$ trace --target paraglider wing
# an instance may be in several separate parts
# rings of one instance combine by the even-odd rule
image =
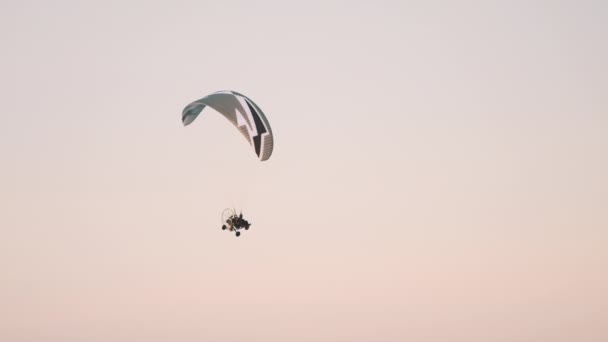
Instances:
[[[193,122],[205,107],[209,106],[227,118],[241,133],[253,148],[256,154],[261,161],[265,161],[271,156],[273,148],[273,134],[267,119],[259,107],[249,98],[239,93],[232,91],[218,91],[203,98],[187,105],[182,112],[182,121],[185,127]]]

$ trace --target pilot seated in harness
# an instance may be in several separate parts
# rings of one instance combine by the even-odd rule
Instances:
[[[246,230],[248,230],[251,224],[245,219],[243,217],[241,212],[238,216],[236,215],[231,216],[231,217],[226,220],[226,224],[222,226],[222,230],[228,229],[230,231],[236,231],[243,228]],[[239,233],[237,236],[240,235]]]

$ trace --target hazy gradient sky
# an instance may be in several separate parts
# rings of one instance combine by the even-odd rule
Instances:
[[[250,341],[467,341],[599,342],[608,340],[608,4],[604,1],[305,1],[289,3],[285,1],[0,1],[0,340],[13,342]],[[179,116],[188,102],[224,88],[250,95],[267,114],[275,134],[275,152],[270,160],[260,164],[238,132],[218,114],[208,109],[191,127],[183,128]],[[231,204],[241,207],[254,226],[238,239],[220,229],[220,212]]]

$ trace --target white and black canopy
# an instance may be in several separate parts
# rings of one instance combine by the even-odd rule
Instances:
[[[182,112],[182,121],[185,127],[193,122],[205,107],[209,106],[227,118],[242,134],[254,149],[256,154],[261,161],[265,161],[271,156],[273,149],[273,135],[268,121],[260,108],[249,98],[239,93],[232,91],[219,91],[202,98],[187,105]]]

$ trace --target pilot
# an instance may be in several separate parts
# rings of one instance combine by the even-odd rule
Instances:
[[[222,230],[228,229],[229,231],[233,231],[235,226],[232,218],[230,218],[226,220],[226,225],[224,225],[222,226]]]
[[[248,230],[251,224],[246,220],[243,217],[241,212],[238,216],[234,215],[229,218],[226,220],[226,224],[222,226],[222,230],[229,229],[227,230],[233,231],[244,228]]]

